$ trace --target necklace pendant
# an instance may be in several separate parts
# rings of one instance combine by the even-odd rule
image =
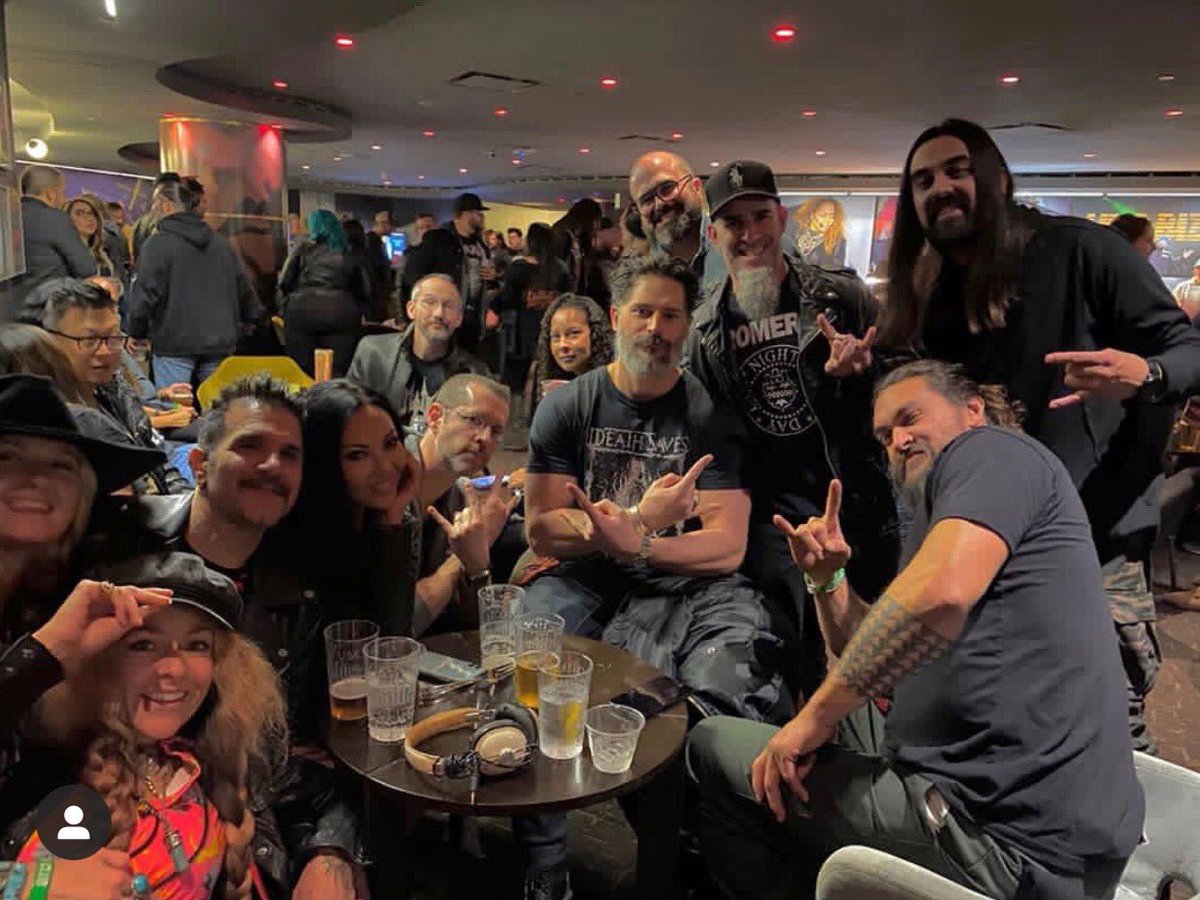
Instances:
[[[181,874],[188,869],[189,863],[183,844],[182,838],[174,828],[166,827],[165,841],[175,872]]]

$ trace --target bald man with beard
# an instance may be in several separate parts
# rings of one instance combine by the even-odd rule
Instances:
[[[693,272],[700,277],[703,297],[711,285],[722,283],[727,275],[723,259],[718,253],[710,252],[704,233],[703,185],[687,161],[671,151],[654,150],[638,158],[631,169],[629,187],[631,202],[637,209],[642,221],[643,229],[653,251],[659,251],[688,263]]]

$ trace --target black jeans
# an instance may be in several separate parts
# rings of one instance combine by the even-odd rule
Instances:
[[[333,350],[333,377],[343,377],[348,370],[361,334],[361,310],[349,295],[335,292],[323,293],[304,293],[296,295],[286,306],[284,336],[287,353],[311,377],[314,373],[314,351],[320,348]]]

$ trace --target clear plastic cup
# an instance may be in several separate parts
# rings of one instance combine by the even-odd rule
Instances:
[[[481,664],[484,669],[491,669],[515,662],[516,651],[514,621],[519,612],[525,592],[520,586],[507,584],[487,585],[478,591],[480,634],[480,654]]]
[[[518,703],[535,710],[538,704],[538,672],[546,653],[561,654],[565,623],[563,617],[553,614],[528,613],[517,617],[515,626],[516,648],[515,688]]]
[[[368,620],[355,619],[335,622],[326,627],[324,631],[331,716],[336,720],[347,721],[359,720],[367,716],[367,691],[363,648],[380,634],[379,626]]]
[[[599,771],[610,774],[619,774],[628,771],[632,763],[640,734],[645,724],[645,718],[642,713],[631,707],[618,704],[608,703],[590,708],[587,713],[586,725],[589,747],[594,767]]]
[[[572,651],[564,651],[559,654],[545,653],[538,672],[539,744],[542,754],[553,759],[570,760],[582,753],[585,731],[584,727],[593,666],[592,660],[584,654]]]
[[[366,671],[368,733],[371,739],[379,742],[392,744],[401,742],[414,720],[418,687],[418,661],[425,648],[421,643],[406,637],[380,637],[370,642],[363,649]]]

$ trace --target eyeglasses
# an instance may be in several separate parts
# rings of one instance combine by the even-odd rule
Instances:
[[[431,310],[440,309],[443,313],[453,314],[462,310],[462,303],[458,300],[448,300],[438,301],[428,297],[421,297],[416,301],[418,305],[426,309]]]
[[[670,180],[662,182],[638,198],[637,205],[642,211],[649,211],[653,209],[656,200],[665,203],[675,199],[683,189],[696,176],[692,175],[687,175],[678,180]]]
[[[477,434],[485,431],[494,440],[499,440],[504,436],[505,426],[492,425],[480,416],[476,414],[465,413],[456,408],[451,410],[470,430]]]
[[[49,333],[74,342],[80,350],[86,353],[94,353],[98,351],[102,344],[111,352],[115,353],[127,349],[131,339],[129,335],[122,334],[107,336],[75,336],[51,329],[44,329]]]

